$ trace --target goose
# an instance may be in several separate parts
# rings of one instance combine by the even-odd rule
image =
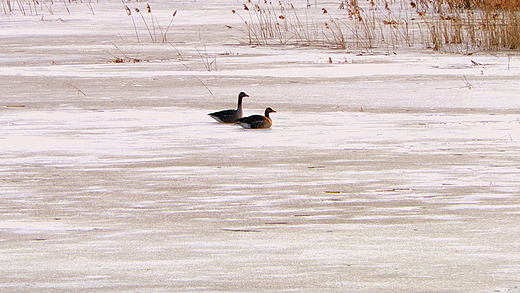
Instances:
[[[243,127],[244,128],[256,129],[261,128],[270,128],[272,125],[272,121],[270,117],[269,116],[270,113],[276,113],[276,111],[269,107],[265,109],[265,114],[264,116],[260,115],[254,115],[246,117],[239,119],[236,123]]]
[[[238,96],[238,106],[236,110],[231,109],[229,110],[224,110],[211,113],[207,114],[211,117],[217,121],[223,123],[234,123],[239,119],[243,117],[243,113],[242,100],[245,97],[250,97],[244,92],[240,92]]]

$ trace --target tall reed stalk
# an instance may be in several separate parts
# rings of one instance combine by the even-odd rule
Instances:
[[[134,8],[135,13],[139,14],[143,24],[149,36],[152,43],[162,42],[164,43],[168,42],[167,36],[170,29],[173,23],[175,17],[177,13],[177,10],[175,10],[166,28],[164,30],[163,28],[158,20],[154,15],[151,7],[148,3],[146,6],[146,12],[149,16],[149,20],[146,18],[139,8]],[[127,15],[131,17],[133,27],[136,37],[138,43],[141,42],[141,38],[139,36],[139,30],[132,13],[132,10],[123,2],[124,7]]]

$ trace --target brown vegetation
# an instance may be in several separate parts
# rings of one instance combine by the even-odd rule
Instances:
[[[344,49],[373,50],[377,48],[391,50],[404,46],[425,48],[442,51],[467,53],[482,50],[514,50],[520,48],[520,0],[339,0],[334,4],[305,1],[289,2],[282,0],[246,0],[232,12],[241,19],[243,26],[232,27],[247,36],[247,43],[251,45],[276,45],[323,46]],[[129,17],[137,42],[148,40],[154,43],[168,42],[168,33],[173,23],[176,11],[172,15],[167,24],[161,25],[148,4],[141,8],[130,8],[123,3],[123,7]],[[24,14],[39,14],[43,9],[53,14],[53,8],[59,2],[39,1],[19,0],[0,0],[4,14],[20,13]],[[71,1],[62,1],[68,13]],[[88,8],[93,13],[90,0]]]
[[[299,8],[282,1],[275,3],[263,0],[254,3],[250,1],[242,6],[246,16],[234,10],[233,12],[241,18],[247,28],[240,30],[248,36],[248,43],[257,45],[280,44],[312,45],[317,46],[331,46],[343,49],[358,49],[371,50],[379,47],[394,48],[402,46],[415,46],[419,44],[431,49],[455,52],[464,52],[486,50],[519,49],[520,45],[520,0],[439,0],[435,1],[419,0],[363,0],[342,0],[336,9],[314,7],[310,5]]]

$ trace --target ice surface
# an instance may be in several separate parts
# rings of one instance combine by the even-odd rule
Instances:
[[[0,14],[2,45],[0,64],[2,91],[0,95],[0,183],[1,292],[380,292],[517,292],[520,278],[519,256],[520,100],[516,98],[519,85],[520,62],[515,52],[475,52],[471,56],[438,53],[414,48],[382,48],[369,52],[313,47],[244,45],[244,35],[224,27],[242,25],[229,11],[241,8],[242,2],[211,1],[150,2],[158,22],[164,28],[178,9],[166,43],[152,43],[138,13],[133,15],[141,42],[137,42],[132,21],[120,2],[69,3],[70,14],[56,1],[52,14],[41,7],[38,15]],[[238,126],[215,123],[206,113],[236,107],[236,95],[242,90],[251,96],[244,101],[246,115],[262,113],[267,106],[275,109],[272,129],[246,130]],[[144,10],[144,2],[124,2]]]

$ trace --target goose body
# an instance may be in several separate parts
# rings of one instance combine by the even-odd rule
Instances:
[[[240,92],[238,96],[238,105],[236,110],[232,109],[228,110],[224,110],[211,113],[207,114],[211,117],[217,121],[223,123],[234,123],[239,119],[243,117],[243,112],[242,99],[245,97],[249,97],[246,93],[242,92]]]
[[[254,115],[238,119],[237,124],[238,124],[244,128],[254,129],[265,128],[270,128],[272,125],[272,121],[270,117],[269,116],[270,113],[276,113],[276,111],[271,108],[266,108],[264,116],[260,115]]]

